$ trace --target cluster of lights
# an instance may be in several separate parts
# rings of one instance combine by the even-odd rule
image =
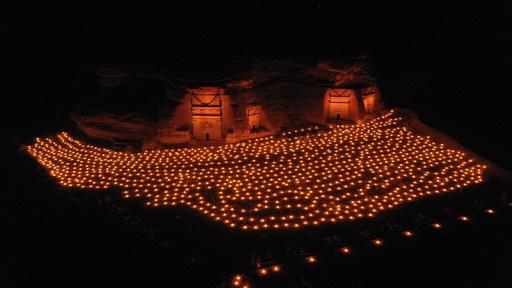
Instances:
[[[308,226],[372,217],[382,211],[428,196],[461,189],[484,181],[485,166],[477,163],[462,153],[435,142],[429,137],[415,134],[404,123],[403,119],[392,111],[360,125],[335,125],[326,130],[310,127],[287,132],[275,137],[266,137],[238,143],[212,147],[166,149],[138,152],[120,152],[85,144],[64,133],[45,139],[38,139],[28,147],[28,152],[39,161],[62,186],[73,188],[96,189],[120,188],[125,198],[141,198],[148,206],[188,206],[230,227],[245,230],[292,229]]]
[[[260,276],[265,276],[271,273],[277,273],[281,271],[281,266],[279,265],[275,265],[269,268],[263,268],[257,271]]]
[[[250,287],[246,280],[243,276],[239,275],[235,275],[233,278],[232,283],[234,287],[250,288],[248,287]]]

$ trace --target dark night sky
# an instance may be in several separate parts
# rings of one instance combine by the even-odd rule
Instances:
[[[214,1],[167,1],[160,3],[145,1],[135,3],[124,1],[69,1],[65,4],[20,2],[11,15],[8,43],[13,44],[12,59],[14,80],[8,88],[12,95],[14,117],[8,114],[8,133],[36,133],[45,127],[58,127],[67,117],[68,110],[81,98],[94,92],[94,67],[105,65],[162,68],[181,76],[198,75],[214,78],[244,67],[256,59],[286,58],[307,60],[369,53],[373,57],[378,78],[387,104],[413,109],[427,123],[446,132],[473,150],[509,168],[512,162],[508,148],[512,142],[493,128],[510,129],[512,110],[508,100],[507,71],[511,63],[507,43],[511,37],[505,3],[467,3],[447,6],[446,1],[410,1],[403,4],[363,1]]]
[[[91,287],[141,286],[131,279],[143,281],[174,278],[170,266],[181,264],[155,248],[137,229],[121,223],[122,219],[98,204],[93,198],[76,202],[70,201],[74,194],[52,188],[55,183],[43,175],[43,170],[18,152],[20,143],[30,143],[37,136],[45,136],[67,128],[70,114],[78,102],[96,92],[95,68],[101,66],[163,69],[176,76],[214,78],[232,73],[260,59],[288,59],[314,62],[322,58],[369,54],[374,61],[376,75],[386,104],[415,110],[423,122],[445,132],[475,152],[512,171],[512,137],[507,137],[512,129],[512,113],[510,85],[511,52],[510,11],[504,1],[465,1],[450,5],[445,1],[378,1],[265,1],[261,0],[229,1],[172,0],[159,3],[151,1],[109,1],[105,0],[73,1],[32,1],[20,0],[10,9],[4,8],[6,33],[2,39],[7,77],[2,92],[2,136],[10,140],[6,178],[11,182],[2,181],[2,219],[11,222],[1,226],[8,244],[0,244],[0,257],[8,268],[0,278],[0,287],[22,287],[5,285],[10,279],[14,283],[33,283],[40,286]],[[373,271],[387,273],[368,277],[363,268],[352,276],[361,282],[343,282],[348,284],[387,281],[397,285],[440,284],[469,287],[484,283],[484,288],[507,278],[510,255],[510,237],[505,237],[511,215],[497,211],[498,221],[472,225],[473,233],[448,236],[450,228],[434,241],[421,237],[402,253],[401,259],[411,259],[397,265],[397,256],[360,258],[367,264],[353,267],[373,267]],[[409,278],[400,276],[398,266],[410,272]],[[483,192],[501,192],[491,186],[486,186]],[[202,236],[204,231],[187,230]],[[204,250],[217,249],[206,244]]]

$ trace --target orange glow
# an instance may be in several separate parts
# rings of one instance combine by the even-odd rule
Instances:
[[[439,223],[436,223],[432,224],[433,228],[437,229],[441,229],[442,227],[443,226]]]
[[[413,232],[409,231],[404,231],[402,234],[407,237],[411,237],[414,236]]]
[[[381,246],[383,245],[383,241],[379,239],[376,239],[372,240],[372,243],[376,246]]]
[[[342,247],[344,248],[341,248],[341,252],[345,254],[350,254],[351,252],[350,248],[346,247]]]
[[[239,286],[241,284],[242,278],[240,275],[236,275],[233,277],[233,281],[232,282],[234,286]]]
[[[307,258],[307,262],[312,263],[316,263],[317,261],[316,257],[312,256],[311,256]]]
[[[281,271],[281,267],[278,265],[276,265],[272,267],[272,271],[275,272],[280,272]]]
[[[477,163],[463,153],[434,142],[430,137],[417,135],[403,123],[403,119],[391,112],[358,125],[333,125],[329,130],[322,130],[317,127],[301,128],[283,133],[278,137],[265,137],[237,143],[210,147],[163,149],[140,152],[118,152],[85,144],[64,133],[45,139],[37,139],[27,150],[63,187],[85,189],[121,189],[122,197],[139,199],[150,207],[179,206],[189,207],[231,228],[249,231],[288,229],[300,229],[304,227],[371,217],[400,205],[426,197],[458,190],[484,181],[485,166]]]
[[[264,276],[268,274],[268,270],[265,268],[260,270],[259,269],[259,274],[262,276]]]
[[[495,211],[492,209],[487,209],[484,211],[488,214],[495,214]]]
[[[467,222],[470,220],[469,217],[465,216],[461,216],[457,218],[462,221]]]

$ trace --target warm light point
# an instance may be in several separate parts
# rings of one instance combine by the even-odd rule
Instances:
[[[317,261],[316,257],[312,256],[311,256],[307,258],[307,262],[312,263],[316,263]]]
[[[470,220],[469,217],[465,216],[461,216],[457,218],[462,221],[467,222]]]
[[[372,243],[376,246],[382,246],[383,242],[383,241],[379,239],[376,239],[372,240]]]

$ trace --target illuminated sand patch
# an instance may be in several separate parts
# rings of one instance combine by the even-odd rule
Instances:
[[[229,226],[244,229],[287,229],[374,216],[379,212],[430,195],[457,190],[470,185],[483,182],[485,166],[477,163],[461,152],[453,150],[426,137],[414,134],[395,113],[391,112],[361,125],[345,125],[335,126],[326,131],[310,128],[288,132],[278,137],[267,137],[246,142],[215,147],[168,149],[140,152],[118,152],[81,143],[63,132],[53,138],[39,139],[28,148],[29,153],[38,160],[61,185],[65,187],[95,189],[120,188],[125,198],[141,198],[148,206],[187,206]]]

